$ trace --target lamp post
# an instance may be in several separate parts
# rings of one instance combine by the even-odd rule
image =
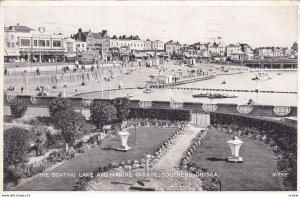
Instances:
[[[27,65],[26,80],[26,92],[27,96],[28,94],[29,86],[28,88],[29,84],[28,75],[30,63],[30,53],[28,48],[28,52]]]
[[[241,162],[239,163],[243,162],[243,158],[239,156],[239,150],[241,146],[242,142],[243,143],[238,137],[234,136],[231,140],[227,141],[227,142],[230,147],[232,155],[231,157],[228,157],[228,162]]]

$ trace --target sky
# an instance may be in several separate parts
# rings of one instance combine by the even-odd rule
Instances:
[[[90,7],[17,7],[4,7],[4,26],[16,25],[18,23],[36,29],[41,26],[45,27],[48,31],[56,33],[62,33],[68,36],[77,33],[79,27],[86,31],[99,32],[103,30],[108,30],[110,36],[117,35],[138,35],[142,39],[160,40],[165,41],[172,40],[190,44],[197,42],[213,41],[220,36],[225,44],[236,43],[248,43],[251,47],[270,46],[291,47],[293,43],[297,40],[297,11],[295,7],[207,7],[197,7],[193,6],[179,7],[171,6],[165,7],[159,6],[151,7],[149,6],[103,7],[98,6]]]

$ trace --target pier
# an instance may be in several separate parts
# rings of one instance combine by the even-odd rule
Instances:
[[[293,91],[272,91],[260,90],[262,91],[257,90],[253,90],[239,89],[222,89],[206,88],[197,88],[181,87],[176,87],[172,86],[170,87],[166,86],[160,87],[157,86],[152,88],[157,88],[174,89],[190,90],[194,90],[209,91],[214,91],[231,92],[248,92],[265,93],[278,93],[293,94],[297,94],[297,92]]]
[[[153,88],[162,88],[166,87],[171,88],[173,86],[181,85],[189,83],[191,83],[199,81],[211,79],[216,77],[218,75],[210,75],[208,76],[203,76],[199,77],[191,78],[180,80],[175,82],[162,84],[163,83],[158,84],[154,84],[154,83],[147,82],[150,87]]]
[[[298,67],[298,63],[297,59],[269,59],[271,60],[266,59],[264,60],[246,60],[243,62],[241,62],[244,66],[252,68],[257,68],[266,69],[264,68],[271,69],[297,69]]]

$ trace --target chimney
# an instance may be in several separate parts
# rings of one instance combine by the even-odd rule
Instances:
[[[17,23],[17,26],[19,26],[19,23]]]

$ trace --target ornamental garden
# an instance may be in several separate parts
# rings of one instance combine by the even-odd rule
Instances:
[[[54,98],[49,104],[48,108],[50,116],[31,117],[25,116],[28,104],[20,98],[15,98],[10,103],[11,116],[4,116],[5,127],[4,134],[4,190],[34,191],[39,190],[58,191],[62,190],[71,191],[93,190],[124,191],[139,190],[176,191],[271,191],[296,190],[297,182],[297,130],[296,126],[278,121],[248,116],[218,113],[210,112],[210,126],[204,127],[190,124],[191,114],[189,110],[178,109],[132,108],[128,98],[117,98],[103,102],[95,100],[89,105],[90,111],[90,116],[88,120],[80,113],[74,110],[70,100],[66,98]],[[243,142],[238,153],[243,158],[243,162],[228,162],[228,157],[233,155],[227,143],[233,136]],[[124,176],[106,176],[109,174],[118,174]],[[124,144],[131,149],[122,150]],[[126,131],[126,139],[120,135]]]

